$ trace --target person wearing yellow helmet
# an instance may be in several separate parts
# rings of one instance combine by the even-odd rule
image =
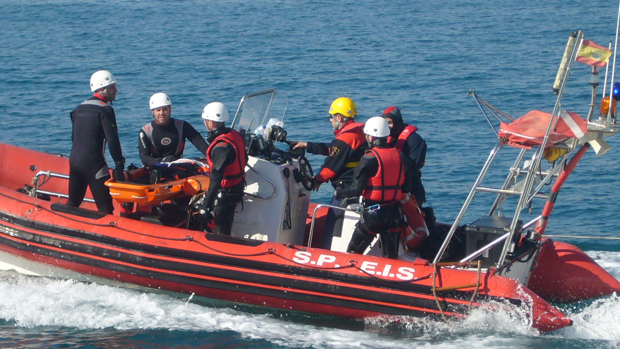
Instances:
[[[293,149],[306,148],[308,153],[325,155],[326,159],[317,175],[313,178],[314,190],[318,190],[319,186],[323,183],[330,181],[335,189],[352,183],[354,169],[367,148],[363,128],[365,123],[356,123],[357,108],[353,100],[347,97],[340,97],[333,101],[329,110],[329,119],[333,127],[335,137],[331,143],[301,142],[290,141]],[[329,208],[322,240],[322,248],[330,249],[334,231],[341,229],[342,219],[344,215],[344,211]],[[330,205],[339,206],[343,200],[332,197]]]
[[[330,115],[334,115],[339,114],[345,117],[352,118],[357,115],[357,108],[354,102],[350,98],[346,97],[340,97],[335,100],[331,105],[329,111]]]

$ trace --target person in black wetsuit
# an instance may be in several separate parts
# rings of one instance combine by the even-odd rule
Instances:
[[[206,154],[211,174],[211,180],[209,188],[204,198],[201,215],[206,216],[206,220],[213,216],[214,224],[214,232],[219,234],[230,235],[236,207],[243,197],[245,185],[245,167],[248,159],[243,138],[238,132],[233,129],[225,127],[225,122],[230,118],[227,109],[222,103],[214,102],[204,107],[202,117],[209,133],[208,140],[210,144]]]
[[[402,152],[413,164],[413,170],[410,187],[411,193],[415,198],[417,203],[420,207],[426,202],[426,195],[424,187],[421,180],[422,175],[421,171],[425,163],[425,159],[427,150],[427,145],[425,140],[416,132],[419,129],[415,126],[404,123],[400,109],[394,106],[386,108],[383,112],[382,117],[386,119],[390,128],[390,135],[387,142]]]
[[[400,209],[400,202],[409,188],[406,186],[410,183],[411,165],[409,161],[399,150],[388,145],[387,138],[390,133],[388,122],[384,118],[376,116],[370,119],[365,124],[364,131],[367,141],[372,146],[360,160],[354,171],[352,184],[343,188],[337,188],[335,196],[339,198],[357,197],[361,194],[364,198],[363,202],[364,210],[356,227],[346,251],[363,254],[378,233],[380,235],[382,251],[384,257],[396,259],[398,255],[401,232],[404,223]]]
[[[114,173],[123,174],[125,160],[123,156],[117,128],[116,117],[112,104],[117,94],[116,79],[109,71],[102,70],[94,73],[90,80],[91,91],[95,93],[91,98],[81,103],[70,115],[72,123],[72,147],[69,160],[70,167],[69,182],[69,196],[66,206],[79,207],[83,200],[88,186],[97,205],[98,211],[109,214],[113,213],[113,201],[108,187],[104,183],[111,178],[104,154],[107,142],[109,151],[115,163]]]
[[[411,228],[405,235],[406,245],[409,250],[416,250],[421,247],[423,242],[429,234],[429,228],[432,228],[434,224],[434,213],[431,207],[423,208],[422,206],[426,201],[426,192],[421,180],[422,176],[422,167],[424,166],[427,149],[426,141],[416,132],[419,128],[404,123],[400,109],[394,106],[386,108],[383,112],[382,117],[387,121],[390,128],[390,134],[388,138],[388,144],[401,151],[411,164],[411,174],[408,185],[409,190],[406,196],[401,202],[401,206],[402,210],[407,217],[408,222]]]
[[[150,167],[163,162],[171,162],[179,159],[183,157],[185,141],[188,140],[205,156],[208,146],[200,133],[189,123],[182,120],[171,118],[171,110],[172,104],[170,98],[164,93],[156,93],[150,99],[149,104],[154,120],[143,126],[139,133],[139,140],[138,147],[141,160],[145,166]]]

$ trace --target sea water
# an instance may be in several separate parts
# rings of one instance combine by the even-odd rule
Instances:
[[[423,178],[429,201],[441,222],[453,222],[489,152],[498,140],[467,91],[476,90],[477,94],[514,118],[535,109],[551,112],[556,99],[551,89],[570,32],[583,29],[586,38],[606,47],[614,38],[618,3],[579,0],[517,1],[479,1],[463,0],[423,1],[199,0],[163,1],[0,0],[0,141],[44,152],[68,154],[72,143],[69,112],[90,95],[88,79],[95,70],[106,69],[117,75],[119,92],[114,103],[124,155],[129,162],[139,164],[137,145],[139,128],[151,120],[147,99],[156,92],[166,92],[174,102],[172,116],[190,122],[205,135],[200,115],[205,104],[220,100],[234,113],[243,94],[274,87],[290,99],[284,121],[289,140],[330,141],[333,137],[327,111],[331,102],[339,96],[350,96],[358,106],[360,122],[395,104],[401,108],[406,122],[416,125],[429,146]],[[615,348],[620,341],[620,301],[616,295],[561,307],[574,321],[574,326],[544,335],[533,332],[519,314],[474,312],[466,321],[447,323],[423,319],[395,324],[341,320],[322,317],[249,311],[224,304],[201,304],[187,298],[64,280],[30,277],[8,272],[0,273],[0,347],[45,348],[403,348]],[[589,151],[561,191],[546,233],[567,236],[558,239],[581,247],[616,278],[620,278],[620,253],[618,212],[620,139],[608,138],[612,149],[602,158]],[[561,107],[586,117],[590,101],[589,66],[575,64]],[[463,221],[470,222],[488,211],[488,200],[475,201]],[[328,184],[313,194],[313,201],[326,202],[333,192]],[[501,181],[512,160],[505,158],[502,170],[490,173]],[[315,170],[320,168],[322,157],[308,156]],[[188,143],[186,155],[192,158],[200,154]],[[532,215],[536,216],[544,203],[536,202]],[[603,88],[602,81],[597,91],[600,99]]]

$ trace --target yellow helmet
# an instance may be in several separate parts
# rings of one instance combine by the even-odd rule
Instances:
[[[357,109],[355,104],[350,98],[346,97],[340,97],[335,100],[331,105],[329,112],[332,115],[336,114],[340,114],[346,117],[353,117],[357,115]]]

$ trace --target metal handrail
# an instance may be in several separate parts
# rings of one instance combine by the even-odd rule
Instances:
[[[251,166],[246,164],[247,167],[261,177],[271,185],[273,189],[271,195],[267,196],[260,196],[256,194],[250,193],[249,193],[244,190],[244,194],[253,197],[266,200],[274,197],[277,189],[275,184],[269,179],[264,175],[255,169]]]
[[[44,182],[40,184],[40,177],[43,176],[51,178],[59,178],[69,180],[69,175],[62,174],[49,171],[40,171],[35,174],[33,181],[34,186],[32,191],[31,196],[36,196],[36,194],[41,194],[53,196],[60,198],[65,198],[66,200],[69,196],[66,194],[55,192],[43,190],[39,190],[39,185],[43,184],[47,181],[44,178]],[[95,203],[94,199],[86,198],[82,200],[91,203]]]
[[[49,171],[40,171],[34,176],[37,178],[41,176],[53,177],[65,179],[69,179],[69,175],[62,174]]]
[[[505,189],[507,190],[485,187],[477,187],[476,190],[480,192],[484,192],[491,193],[507,195],[519,195],[524,194],[520,191],[513,190]],[[542,194],[536,194],[532,197],[543,199],[548,199],[548,195]]]
[[[316,215],[317,212],[319,208],[326,207],[331,208],[339,210],[362,213],[363,207],[361,205],[356,209],[343,208],[343,207],[324,204],[318,204],[313,211],[308,241],[307,247],[311,247],[312,245],[313,233],[315,223]]]
[[[476,258],[492,248],[493,247],[506,239],[510,234],[510,232],[506,232],[505,234],[494,240],[488,244],[482,247],[460,261],[460,263],[468,262]],[[520,231],[522,232],[529,228],[538,222],[542,217],[542,215],[538,216],[538,217],[524,225]]]
[[[480,184],[488,171],[490,166],[502,145],[503,145],[501,140],[491,151],[485,163],[472,188],[469,193],[467,198],[464,204],[458,214],[441,246],[434,259],[432,264],[435,264],[439,262],[443,256],[452,238],[465,214],[468,208],[476,193],[476,189]]]
[[[60,193],[54,192],[41,190],[37,190],[36,193],[44,194],[58,197],[68,199],[69,195]],[[95,200],[93,199],[88,198],[84,198],[83,201],[91,203],[95,203]]]

